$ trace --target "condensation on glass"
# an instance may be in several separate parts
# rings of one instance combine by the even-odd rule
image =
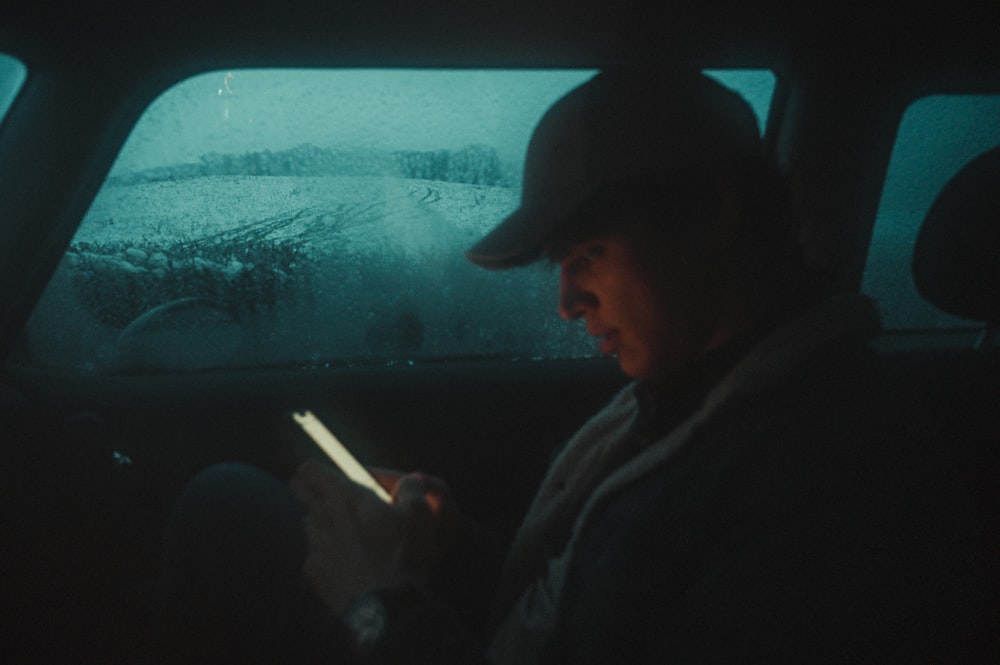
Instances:
[[[25,65],[19,60],[7,54],[0,53],[0,123],[2,121],[17,95],[26,78],[27,72]]]
[[[941,330],[980,327],[979,323],[958,318],[944,313],[923,299],[916,290],[911,270],[913,248],[920,226],[936,196],[951,177],[975,157],[1000,144],[1000,96],[949,96],[930,96],[916,101],[907,110],[900,124],[881,200],[862,285],[863,291],[875,299],[880,307],[885,327],[890,330]]]
[[[205,73],[170,88],[148,108],[128,139],[28,325],[21,353],[29,365],[101,372],[149,372],[256,366],[326,367],[359,364],[408,364],[459,358],[549,359],[592,356],[596,350],[579,325],[566,323],[556,316],[557,275],[546,264],[498,273],[473,268],[461,252],[517,206],[525,150],[533,127],[553,101],[593,75],[592,71],[238,70]],[[746,94],[763,122],[775,81],[769,72],[711,72]]]

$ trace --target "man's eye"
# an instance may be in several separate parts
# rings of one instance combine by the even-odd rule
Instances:
[[[583,255],[574,258],[569,262],[568,269],[569,273],[576,274],[588,270],[591,265],[591,257],[587,255]]]
[[[605,251],[604,245],[594,245],[581,247],[576,254],[569,257],[566,262],[566,270],[572,274],[577,274],[591,269],[594,261],[604,255]]]

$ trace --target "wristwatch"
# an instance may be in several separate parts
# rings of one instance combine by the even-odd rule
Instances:
[[[371,653],[384,638],[390,620],[397,620],[409,611],[418,607],[426,601],[424,594],[416,587],[402,587],[376,591],[362,592],[353,596],[346,610],[342,620],[352,636],[355,649],[360,653]]]
[[[387,617],[387,610],[385,604],[378,594],[374,592],[364,592],[356,594],[351,600],[343,617],[343,622],[351,632],[356,650],[361,652],[370,651],[384,634]]]

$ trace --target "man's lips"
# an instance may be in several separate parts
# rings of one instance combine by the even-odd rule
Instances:
[[[620,332],[617,328],[606,326],[595,320],[587,320],[586,332],[592,337],[599,338],[599,352],[603,355],[614,355],[619,349],[620,341],[621,337]]]
[[[602,355],[613,355],[618,349],[620,335],[616,330],[612,330],[603,334],[600,341],[599,350]]]

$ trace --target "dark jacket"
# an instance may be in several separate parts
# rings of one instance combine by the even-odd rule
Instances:
[[[865,299],[849,297],[832,300],[771,332],[661,434],[635,440],[648,396],[629,385],[573,438],[552,465],[510,551],[497,596],[497,623],[487,658],[497,664],[808,662],[991,662],[984,639],[996,629],[986,623],[994,600],[984,546],[985,529],[939,435],[908,395],[913,386],[868,348],[864,339],[878,327],[874,309]],[[447,644],[448,662],[474,662],[485,656],[435,620],[395,635],[404,662],[419,662],[417,645]]]
[[[899,398],[912,388],[901,383],[893,368],[859,344],[849,341],[825,346],[778,385],[701,428],[668,465],[657,468],[597,507],[577,543],[544,661],[551,663],[911,662],[991,662],[985,647],[987,609],[997,602],[988,589],[983,530],[946,447]]]

